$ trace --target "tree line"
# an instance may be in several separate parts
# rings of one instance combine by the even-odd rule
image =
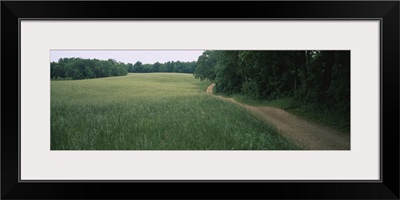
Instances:
[[[134,64],[133,65],[129,63],[127,67],[128,72],[134,73],[138,73],[159,72],[165,72],[186,73],[192,73],[195,71],[196,65],[196,61],[188,62],[174,61],[170,61],[163,63],[155,62],[157,63],[151,64],[141,64],[143,63],[139,61]]]
[[[114,76],[125,76],[128,72],[133,73],[165,72],[188,73],[194,73],[196,66],[196,61],[191,62],[171,61],[166,62],[162,63],[157,62],[153,64],[144,64],[138,60],[135,64],[129,63],[126,64],[112,59],[104,60],[93,59],[71,58],[62,58],[55,62],[51,62],[51,79],[56,80],[72,80],[83,79],[98,78]]]
[[[112,59],[104,60],[93,59],[71,58],[62,58],[57,62],[51,62],[51,79],[63,79],[70,80],[85,79],[106,77],[115,76],[123,76],[128,74],[125,64]]]
[[[197,67],[194,73],[194,77],[202,80],[207,79],[216,83],[216,90],[223,93],[230,94],[240,93],[252,98],[269,100],[288,97],[293,98],[302,103],[315,103],[338,110],[349,115],[350,109],[350,51],[211,51],[207,50],[198,58]]]

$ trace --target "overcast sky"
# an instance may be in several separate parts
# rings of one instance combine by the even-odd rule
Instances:
[[[203,53],[203,50],[179,50],[181,51],[173,50],[147,50],[143,51],[135,50],[114,50],[110,51],[106,50],[85,50],[81,51],[69,50],[51,50],[50,54],[50,58],[51,62],[55,61],[56,62],[61,58],[69,58],[74,57],[94,59],[95,58],[101,60],[107,60],[111,58],[121,62],[133,64],[140,60],[144,64],[152,64],[156,62],[164,63],[170,61],[181,61],[185,62],[192,61],[197,61],[198,57]]]

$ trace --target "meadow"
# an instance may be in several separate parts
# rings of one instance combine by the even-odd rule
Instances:
[[[279,134],[275,128],[264,122],[242,107],[217,98],[205,91],[210,82],[196,80],[192,74],[172,73],[130,73],[126,76],[79,80],[51,80],[51,150],[290,150],[299,148]]]

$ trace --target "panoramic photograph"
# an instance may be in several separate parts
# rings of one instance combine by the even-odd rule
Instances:
[[[51,116],[51,137],[50,150],[244,150],[350,150],[350,51],[324,50],[289,50],[285,51],[259,50],[50,50]]]

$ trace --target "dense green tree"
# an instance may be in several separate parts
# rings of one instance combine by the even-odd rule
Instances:
[[[197,66],[194,71],[194,74],[195,78],[200,78],[198,79],[203,80],[208,79],[213,81],[215,79],[216,75],[215,69],[217,62],[218,58],[217,53],[218,55],[218,51],[213,51],[207,50],[200,56],[199,57],[197,61]]]
[[[341,113],[350,113],[350,51],[206,51],[197,59],[197,66],[194,72],[194,77],[202,80],[207,79],[215,82],[217,91],[229,94],[234,93],[240,93],[256,99],[273,99],[289,97],[296,99],[300,103],[315,103],[330,108],[340,109]]]
[[[139,72],[143,71],[143,67],[144,69],[142,62],[138,61],[133,65],[133,68],[128,72]]]
[[[170,60],[168,63],[167,61],[164,65],[164,72],[173,72],[174,68],[174,61],[171,62]]]
[[[102,61],[95,59],[68,58],[63,58],[56,62],[51,62],[51,79],[81,79],[96,78],[112,76],[118,76],[127,75],[127,66],[123,63],[115,61],[110,59],[106,61]]]
[[[153,72],[159,72],[161,67],[161,63],[157,62],[153,64],[151,70]]]
[[[196,67],[196,61],[189,62],[173,61],[169,61],[165,63],[155,62],[157,63],[151,64],[142,64],[142,62],[138,61],[130,69],[128,65],[128,72],[137,73],[161,72],[167,72],[188,73],[192,73],[195,71]]]
[[[126,67],[128,72],[132,72],[134,68],[134,67],[135,66],[130,63],[128,63]]]

